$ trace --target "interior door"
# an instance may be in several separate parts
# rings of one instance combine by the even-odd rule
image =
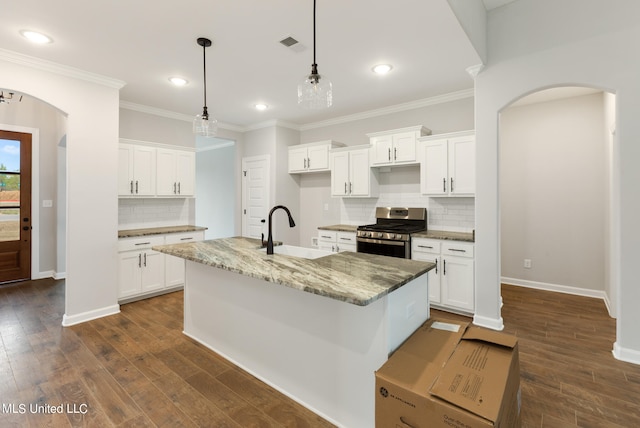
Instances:
[[[22,280],[31,278],[31,148],[31,134],[0,130],[0,282]]]
[[[242,236],[261,239],[262,233],[267,234],[265,224],[263,221],[267,219],[269,207],[270,169],[270,159],[268,155],[242,158]],[[263,237],[266,241],[267,236]]]

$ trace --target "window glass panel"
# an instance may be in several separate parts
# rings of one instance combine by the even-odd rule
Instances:
[[[0,139],[0,170],[4,171],[13,172],[20,172],[20,141],[14,140],[10,140]]]
[[[9,241],[16,241],[20,239],[19,221],[20,217],[19,209],[6,209],[0,208],[0,242]]]
[[[0,139],[0,241],[15,241],[20,239],[19,221],[20,219],[20,141]]]

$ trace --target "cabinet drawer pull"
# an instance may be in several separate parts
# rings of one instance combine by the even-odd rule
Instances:
[[[326,239],[330,239],[332,238],[331,236],[321,235],[321,237]]]
[[[419,248],[422,248],[433,249],[433,246],[418,245]]]
[[[467,251],[463,249],[449,248],[449,251],[460,252],[465,252]]]
[[[137,246],[144,245],[149,245],[152,243],[150,242],[141,242],[143,243],[139,243],[133,244]]]
[[[194,238],[192,237],[183,237],[185,238],[180,238],[181,241],[191,240]]]
[[[341,240],[350,241],[354,240],[352,238],[344,237],[340,237]]]

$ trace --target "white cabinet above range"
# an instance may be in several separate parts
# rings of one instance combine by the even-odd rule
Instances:
[[[332,148],[343,147],[344,144],[329,140],[298,145],[289,147],[288,158],[289,173],[302,173],[330,171],[329,156],[329,152]]]
[[[424,137],[419,139],[419,155],[421,163],[421,194],[432,196],[475,196],[475,134],[473,130],[455,133]]]
[[[422,126],[411,127],[367,134],[370,139],[371,147],[371,166],[377,167],[382,166],[417,164],[418,162],[416,146],[418,138],[431,134],[430,130]]]

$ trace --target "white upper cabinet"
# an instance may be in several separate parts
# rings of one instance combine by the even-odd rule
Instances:
[[[165,196],[180,197],[190,197],[195,195],[195,151],[186,149],[173,149],[169,146],[159,147],[159,144],[140,142],[140,144],[135,144],[134,140],[121,140],[119,151],[118,195],[122,197],[128,196],[147,197]]]
[[[369,165],[370,148],[368,145],[355,148],[333,150],[330,154],[331,176],[331,195],[341,197],[372,197],[377,196],[378,188],[377,178]]]
[[[157,196],[193,196],[195,192],[195,153],[189,151],[169,149],[157,149]]]
[[[375,133],[366,134],[370,139],[371,147],[371,166],[385,166],[415,164],[419,162],[417,155],[416,146],[418,138],[431,134],[430,130],[422,126],[405,128]]]
[[[475,134],[471,131],[452,134],[444,134],[436,136],[421,138],[419,144],[419,156],[421,160],[421,192],[426,195],[433,196],[475,196]]]
[[[141,146],[129,144],[120,144],[119,149],[118,196],[151,196],[155,195],[156,189],[156,149],[151,147]]]
[[[289,147],[289,157],[288,161],[289,167],[289,173],[300,173],[330,171],[329,158],[329,153],[330,149],[344,146],[343,144],[329,140],[293,146]]]

